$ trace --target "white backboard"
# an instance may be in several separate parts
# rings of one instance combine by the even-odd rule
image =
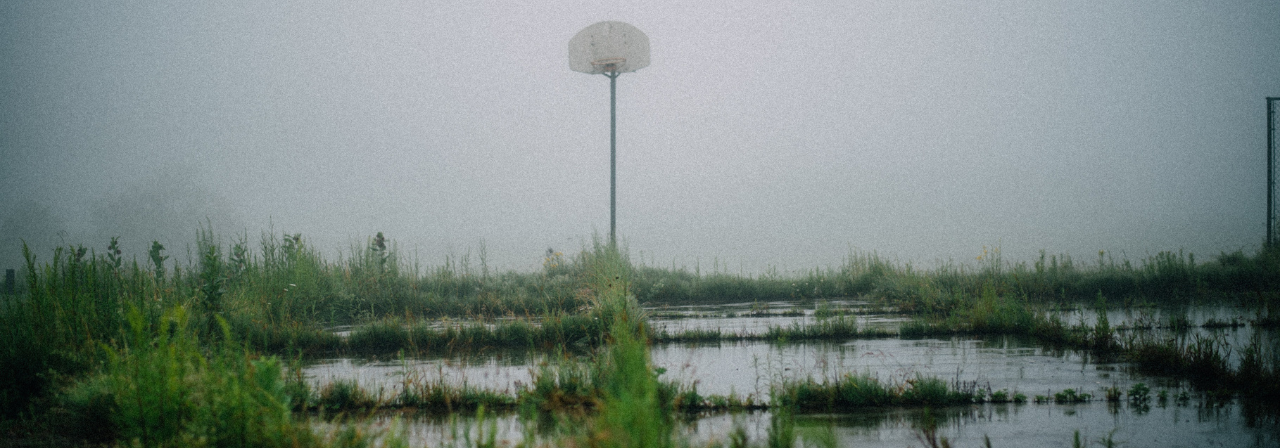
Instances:
[[[609,72],[623,73],[636,71],[649,65],[650,53],[648,36],[635,27],[626,23],[614,21],[603,21],[587,27],[575,35],[569,42],[569,61],[571,70],[585,73],[598,74]]]

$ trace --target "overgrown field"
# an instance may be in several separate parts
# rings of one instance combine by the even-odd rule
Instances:
[[[1013,334],[1037,338],[1045,344],[1121,357],[1154,374],[1187,379],[1201,389],[1273,399],[1279,397],[1275,347],[1262,342],[1231,348],[1206,340],[1144,338],[1116,331],[1103,317],[1091,326],[1066,324],[1045,311],[1060,306],[1118,307],[1169,301],[1216,301],[1248,309],[1256,318],[1247,325],[1274,326],[1280,316],[1280,249],[1249,255],[1237,252],[1198,262],[1192,254],[1165,253],[1134,263],[1100,254],[1096,263],[1078,263],[1065,256],[1042,256],[1031,265],[1003,263],[998,250],[985,250],[977,266],[947,265],[929,271],[895,264],[872,254],[850,254],[840,266],[792,275],[747,276],[635,265],[625,255],[598,243],[571,256],[549,252],[538,272],[491,272],[483,258],[449,257],[433,268],[403,259],[380,233],[335,261],[327,261],[299,235],[265,235],[253,246],[245,239],[221,242],[209,228],[199,231],[194,260],[178,264],[159,242],[142,258],[120,253],[114,240],[102,251],[73,245],[45,255],[27,252],[20,285],[0,298],[0,425],[6,439],[31,444],[106,444],[244,446],[364,446],[375,441],[392,447],[405,441],[355,422],[325,433],[311,423],[322,414],[387,409],[474,413],[516,411],[529,414],[570,412],[586,422],[556,436],[557,443],[585,446],[665,446],[682,444],[672,433],[673,416],[682,412],[770,408],[778,420],[764,444],[789,447],[787,415],[798,412],[829,411],[872,406],[935,406],[1012,399],[1008,391],[985,391],[928,377],[893,385],[853,374],[833,383],[797,382],[774,385],[767,403],[738,397],[700,396],[695,388],[658,381],[647,346],[655,341],[759,340],[782,341],[960,334]],[[306,356],[434,353],[518,346],[550,354],[533,384],[513,396],[415,381],[393,397],[381,397],[344,382],[313,391],[297,373],[296,361]],[[914,318],[897,333],[859,329],[851,318],[821,316],[814,324],[772,328],[762,336],[700,331],[672,334],[653,331],[640,304],[738,302],[863,297]],[[1228,363],[1227,350],[1237,350],[1242,360]],[[334,334],[335,326],[352,326],[348,336]],[[731,438],[728,445],[743,446],[748,441]],[[584,356],[554,356],[571,350]]]

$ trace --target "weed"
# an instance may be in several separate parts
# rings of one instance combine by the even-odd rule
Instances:
[[[1090,401],[1092,398],[1091,394],[1083,393],[1078,393],[1073,389],[1069,388],[1054,394],[1053,401],[1059,404],[1063,404],[1082,403]]]
[[[1143,383],[1139,382],[1132,386],[1127,393],[1128,400],[1133,404],[1140,405],[1147,404],[1150,400],[1150,388]]]

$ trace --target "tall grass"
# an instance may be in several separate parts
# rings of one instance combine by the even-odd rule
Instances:
[[[178,306],[166,311],[154,329],[135,307],[127,312],[128,332],[126,341],[118,348],[106,348],[109,360],[100,371],[77,383],[63,399],[75,421],[107,423],[107,428],[94,428],[94,432],[112,434],[116,439],[146,446],[174,445],[186,440],[199,440],[210,446],[315,446],[321,441],[305,426],[295,421],[290,412],[281,363],[275,358],[259,358],[230,342],[228,330],[222,325],[223,343],[202,349],[195,334],[202,329],[191,326],[185,307]]]
[[[92,441],[157,446],[194,442],[211,446],[296,446],[343,445],[316,435],[290,413],[291,398],[278,359],[260,356],[238,344],[224,316],[230,312],[221,301],[227,285],[239,271],[234,264],[229,268],[221,252],[202,231],[199,266],[166,269],[163,247],[157,243],[148,255],[154,265],[125,264],[114,239],[104,255],[76,246],[55,250],[51,261],[39,263],[35,254],[26,249],[25,294],[5,297],[0,309],[0,418],[48,418],[54,431]]]
[[[99,347],[102,342],[121,340],[127,335],[124,309],[131,307],[138,310],[149,325],[158,323],[162,308],[180,301],[174,295],[189,293],[188,289],[160,284],[155,276],[134,264],[126,267],[118,258],[98,255],[80,246],[56,249],[49,263],[38,263],[36,255],[24,246],[26,294],[6,297],[0,307],[0,416],[9,417],[25,410],[31,400],[45,395],[59,378],[78,375],[105,360]]]
[[[527,315],[572,311],[586,304],[576,288],[582,274],[582,262],[576,259],[569,268],[549,266],[544,272],[490,274],[487,267],[476,271],[468,257],[446,257],[443,265],[423,270],[416,262],[409,266],[400,256],[393,243],[376,238],[366,247],[355,247],[337,262],[327,262],[298,234],[280,236],[264,233],[257,255],[249,250],[245,238],[234,244],[232,252],[239,255],[227,284],[228,303],[259,326],[270,326],[290,322],[305,322],[320,325],[340,325],[408,315],[424,318],[451,316],[494,317],[508,315]]]

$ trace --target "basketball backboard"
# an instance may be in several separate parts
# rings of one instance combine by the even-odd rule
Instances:
[[[603,21],[584,28],[569,41],[569,54],[570,68],[575,71],[592,74],[617,73],[633,72],[649,65],[650,54],[648,37],[637,28],[626,23],[614,21]]]

